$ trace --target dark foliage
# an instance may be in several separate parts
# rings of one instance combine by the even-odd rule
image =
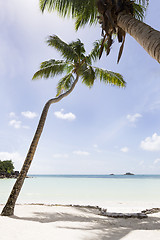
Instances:
[[[110,52],[110,50],[113,43],[113,35],[116,34],[119,42],[121,43],[121,46],[119,52],[117,63],[118,63],[121,57],[124,45],[125,38],[126,32],[118,26],[117,25],[117,17],[120,12],[122,12],[126,14],[131,14],[133,17],[135,13],[134,6],[134,1],[126,0],[97,0],[97,6],[99,14],[98,18],[102,28],[102,32],[103,40],[101,45],[101,49],[99,57],[100,59],[102,54],[105,42],[108,41],[108,47],[106,50],[107,56]]]

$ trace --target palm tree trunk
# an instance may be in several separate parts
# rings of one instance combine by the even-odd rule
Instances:
[[[119,13],[117,19],[117,25],[122,28],[125,32],[129,33],[148,53],[152,57],[160,63],[160,32],[152,28],[148,25],[134,18],[130,15],[127,15],[123,13]]]
[[[50,99],[45,105],[42,112],[38,125],[37,129],[34,136],[27,155],[21,170],[19,175],[14,185],[10,195],[7,202],[2,211],[1,215],[4,216],[10,216],[14,214],[14,210],[15,204],[22,187],[24,181],[27,174],[32,161],[38,144],[45,122],[50,105],[54,103],[58,102],[63,98],[69,95],[73,90],[75,86],[78,81],[78,77],[77,75],[76,79],[69,90],[56,98]]]

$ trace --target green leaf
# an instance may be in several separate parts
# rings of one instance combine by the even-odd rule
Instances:
[[[43,12],[45,8],[48,1],[49,0],[40,0],[39,3],[40,8],[42,11]]]
[[[143,6],[144,8],[148,7],[149,3],[149,0],[136,0],[137,4],[139,4]]]
[[[88,56],[89,58],[95,62],[98,58],[99,60],[100,55],[101,47],[103,41],[104,41],[103,46],[104,46],[102,50],[102,54],[104,51],[107,52],[109,46],[108,43],[109,45],[108,39],[105,39],[105,42],[103,38],[99,40],[96,40],[93,44],[93,48]]]
[[[54,35],[52,37],[51,35],[47,41],[48,45],[53,47],[58,50],[67,61],[69,60],[71,61],[75,60],[75,62],[78,58],[78,56],[74,48],[60,39],[58,36]]]
[[[103,39],[99,39],[101,40],[96,40],[93,44],[93,48],[88,56],[95,62],[99,57],[101,46]],[[104,48],[105,50],[107,46],[107,42],[105,42],[104,44]]]
[[[72,72],[73,72],[75,66],[74,65],[74,64],[69,63],[68,66],[67,64],[65,69],[67,74],[71,73]]]
[[[66,15],[74,17],[78,12],[86,7],[86,3],[89,2],[93,2],[96,0],[87,0],[83,1],[77,0],[40,0],[39,6],[42,11],[43,12],[46,8],[49,11],[54,11],[54,10],[58,11],[61,16],[65,17]]]
[[[61,74],[66,70],[68,63],[63,61],[58,61],[53,59],[51,60],[42,62],[40,68],[41,69],[37,71],[34,75],[32,79],[45,78],[54,77],[56,75]]]
[[[93,48],[88,56],[92,59],[90,60],[96,61],[99,57],[100,49],[102,41],[103,40],[96,40],[93,44]]]
[[[68,74],[61,79],[58,83],[57,90],[57,95],[55,96],[59,96],[63,91],[69,90],[74,81],[74,77],[73,77],[72,73],[70,73]]]
[[[69,45],[75,52],[78,56],[79,59],[81,59],[85,57],[84,54],[85,54],[85,50],[84,45],[80,40],[79,38],[77,41],[72,41]]]
[[[96,6],[95,1],[91,1],[91,0],[89,1],[85,1],[85,8],[82,4],[82,6],[80,10],[76,12],[75,16],[76,20],[75,25],[75,29],[78,30],[80,26],[81,27],[84,26],[88,23],[90,24],[88,25],[96,24],[98,20],[97,18],[98,12],[98,10]]]
[[[86,86],[91,87],[93,86],[95,78],[95,72],[91,66],[87,66],[85,70],[83,71],[81,75],[82,81]]]
[[[39,2],[40,8],[42,12],[46,9],[49,11],[57,11],[62,17],[69,16],[75,19],[76,19],[75,23],[75,27],[77,31],[79,28],[88,24],[93,25],[91,24],[97,23],[97,19],[98,11],[96,5],[96,0],[40,0]],[[149,0],[136,0],[133,2],[134,10],[134,14],[137,19],[143,19],[145,14],[146,7],[148,6],[149,2]],[[140,5],[138,8],[138,4]]]
[[[45,77],[44,78],[54,77],[55,75],[62,74],[65,72],[68,74],[62,78],[59,82],[57,88],[57,96],[59,96],[62,92],[70,89],[74,81],[74,77],[78,78],[81,77],[83,83],[84,83],[89,87],[93,86],[95,79],[98,78],[103,82],[121,87],[125,87],[125,82],[120,74],[105,70],[91,66],[92,60],[96,60],[99,55],[99,51],[100,45],[102,40],[96,41],[93,49],[89,55],[85,57],[85,50],[84,45],[79,39],[68,44],[64,42],[56,36],[52,36],[48,42],[52,46],[62,53],[63,57],[68,59],[66,61],[62,60],[57,60],[53,59],[46,61],[42,62],[39,70],[34,74],[33,79]],[[106,45],[104,46],[107,47],[107,41]],[[72,53],[72,56],[69,55]]]
[[[95,67],[95,74],[96,78],[99,78],[101,82],[102,80],[104,83],[114,85],[120,87],[125,87],[126,85],[126,83],[123,78],[121,74],[112,72],[113,71],[109,71],[99,68]]]
[[[133,7],[134,5],[134,14],[135,18],[141,21],[143,21],[144,20],[146,8],[141,5],[134,3]]]

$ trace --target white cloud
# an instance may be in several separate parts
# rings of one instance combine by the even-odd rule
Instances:
[[[68,158],[68,154],[53,154],[53,158]]]
[[[10,112],[9,115],[9,117],[14,118],[16,117],[16,114],[14,112]]]
[[[15,120],[11,120],[10,122],[9,120],[9,125],[17,129],[23,128],[26,129],[30,129],[30,127],[28,126],[23,125],[25,126],[23,126],[21,121]]]
[[[156,101],[152,103],[151,103],[148,108],[149,108],[150,111],[155,111],[160,109],[160,101]]]
[[[154,163],[155,164],[156,164],[160,162],[160,158],[159,158],[155,160]]]
[[[96,152],[101,153],[103,151],[100,150],[98,145],[96,144],[93,145],[93,146]]]
[[[139,117],[140,118],[143,116],[141,114],[137,113],[133,115],[128,114],[127,117],[128,120],[133,123],[137,121]]]
[[[73,153],[77,155],[88,156],[90,155],[90,153],[85,151],[77,150],[78,151],[73,151]]]
[[[160,136],[157,135],[157,133],[154,133],[151,137],[147,137],[145,140],[141,141],[140,147],[144,150],[151,151],[160,151]]]
[[[0,160],[3,160],[1,161],[6,160],[11,160],[15,161],[13,160],[20,161],[22,160],[22,156],[17,152],[11,152],[13,153],[5,152],[0,152]]]
[[[14,120],[10,120],[12,121],[9,121],[9,125],[14,127],[14,128],[18,129],[22,127],[21,125],[21,121]]]
[[[54,112],[54,115],[58,118],[60,119],[72,121],[76,119],[76,116],[72,113],[71,112],[67,113],[63,113],[64,110],[62,109],[59,111]]]
[[[15,170],[20,170],[21,164],[24,160],[23,156],[22,156],[17,152],[11,152],[13,153],[5,152],[0,152],[0,160],[4,161],[5,160],[12,160],[14,164],[15,168]]]
[[[98,148],[98,145],[96,144],[93,145],[94,148]]]
[[[37,115],[35,112],[27,111],[25,112],[21,112],[22,116],[26,117],[27,118],[32,119],[38,116]]]
[[[126,153],[130,150],[129,149],[128,147],[124,147],[119,150],[122,152]]]
[[[25,129],[30,129],[30,127],[26,125],[25,125],[21,127]]]

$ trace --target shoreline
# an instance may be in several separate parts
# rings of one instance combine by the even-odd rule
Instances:
[[[0,176],[0,180],[3,179],[17,179],[19,177],[17,176],[13,175],[8,177],[6,176]],[[24,178],[34,178],[31,176],[27,176]]]
[[[99,211],[103,209],[107,211],[108,212],[118,212],[125,213],[129,212],[134,213],[139,212],[143,212],[147,210],[158,209],[160,210],[160,202],[150,202],[144,201],[146,202],[132,201],[119,202],[113,201],[109,201],[104,204],[100,205],[92,204],[87,204],[63,203],[36,202],[16,203],[15,208],[19,206],[31,206],[50,207],[55,207],[74,208],[82,208],[95,209],[99,210]],[[4,203],[0,203],[0,208],[4,206],[5,205]]]

